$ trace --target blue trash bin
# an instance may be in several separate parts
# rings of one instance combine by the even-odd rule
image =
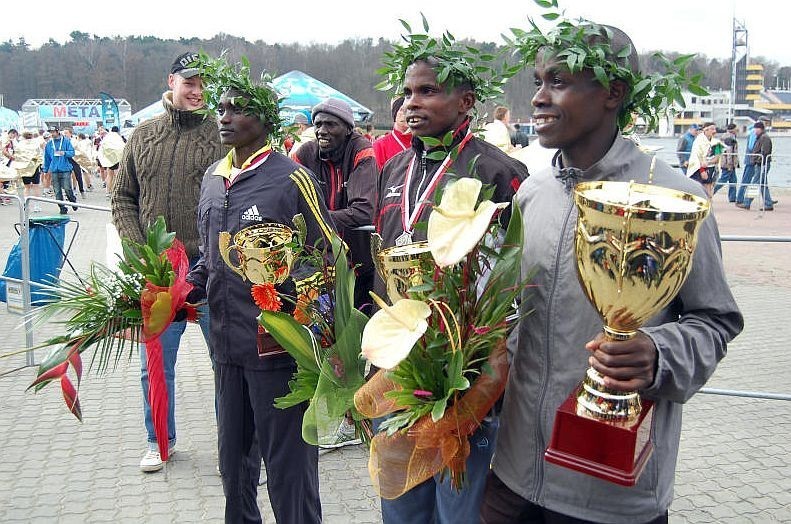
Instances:
[[[29,218],[30,277],[32,282],[51,284],[58,280],[65,257],[65,231],[66,225],[70,220],[67,215],[58,215]],[[22,279],[21,241],[17,241],[10,252],[3,275],[9,277]],[[35,306],[47,302],[50,295],[36,286],[31,286],[31,303]],[[6,302],[6,280],[0,280],[0,301]]]

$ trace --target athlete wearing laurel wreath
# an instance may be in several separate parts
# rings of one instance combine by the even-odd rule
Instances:
[[[524,165],[506,155],[496,147],[477,138],[469,115],[476,103],[492,93],[489,79],[475,73],[474,67],[452,70],[444,82],[438,82],[438,71],[454,63],[446,54],[450,49],[439,43],[430,56],[411,52],[412,46],[397,48],[401,61],[391,67],[391,83],[402,86],[403,105],[406,121],[413,136],[410,147],[385,163],[380,179],[378,208],[375,223],[377,232],[383,239],[382,248],[408,244],[426,239],[426,230],[414,226],[427,221],[437,192],[450,181],[462,177],[474,177],[495,188],[491,201],[510,203],[520,184],[529,175]],[[380,500],[384,524],[426,522],[454,523],[477,522],[484,481],[492,455],[498,424],[495,414],[485,419],[470,439],[471,453],[466,462],[467,479],[461,491],[453,490],[447,478],[433,477],[393,500]],[[510,213],[507,208],[499,219],[503,229],[508,223]],[[379,279],[374,287],[384,297],[383,282]],[[474,63],[474,57],[468,57],[467,67]]]
[[[520,307],[533,313],[519,318],[511,352],[513,357],[503,402],[502,423],[481,509],[481,522],[488,524],[533,523],[667,523],[679,446],[683,403],[702,387],[725,355],[727,343],[741,331],[744,322],[724,277],[716,220],[711,213],[701,225],[690,274],[671,303],[643,325],[632,339],[607,341],[601,333],[602,320],[586,299],[578,278],[575,245],[577,217],[573,190],[579,182],[648,183],[704,198],[703,190],[662,161],[643,153],[632,141],[620,135],[638,114],[652,130],[683,87],[700,93],[696,78],[686,78],[682,65],[691,55],[672,62],[658,54],[669,71],[650,75],[640,73],[635,46],[624,31],[585,20],[571,23],[552,11],[544,16],[559,23],[546,36],[534,23],[530,31],[514,30],[514,46],[526,65],[533,67],[536,93],[532,99],[533,115],[541,146],[558,150],[550,167],[535,172],[519,191],[516,199],[523,218],[524,240],[522,267],[534,271],[532,294],[524,294]],[[586,475],[595,468],[573,468],[573,463],[544,460],[558,407],[576,388],[588,365],[604,376],[603,385],[612,391],[637,391],[655,404],[650,430],[655,448],[634,486],[617,484],[611,477]],[[600,437],[594,444],[605,445]]]
[[[216,113],[221,143],[232,147],[228,155],[208,168],[203,180],[198,208],[198,228],[202,247],[200,259],[188,277],[198,295],[205,294],[212,312],[210,340],[214,355],[218,426],[219,464],[226,502],[225,522],[262,522],[257,500],[257,488],[262,458],[265,463],[268,477],[267,490],[277,523],[307,524],[321,522],[318,477],[318,449],[302,439],[302,423],[306,405],[301,404],[285,409],[273,408],[274,399],[286,394],[296,367],[294,359],[267,333],[259,334],[257,318],[261,311],[251,292],[252,284],[233,271],[222,259],[219,234],[226,231],[232,236],[241,230],[261,224],[291,224],[296,214],[303,215],[307,245],[321,244],[332,236],[334,229],[317,182],[312,174],[277,150],[285,135],[278,109],[278,98],[266,73],[258,83],[251,82],[246,61],[240,66],[228,64],[222,56],[215,60],[201,53],[199,65],[206,86],[207,108]],[[290,284],[313,273],[313,267],[302,267],[291,270]],[[258,452],[257,460],[248,460]]]

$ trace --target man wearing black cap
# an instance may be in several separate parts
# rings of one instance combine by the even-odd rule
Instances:
[[[202,82],[195,64],[198,58],[198,53],[188,52],[178,56],[171,66],[168,81],[169,90],[163,94],[162,101],[166,112],[139,125],[124,149],[111,199],[112,217],[120,235],[139,243],[145,243],[145,229],[161,215],[165,218],[168,228],[183,242],[192,266],[197,261],[199,242],[196,213],[202,179],[206,169],[223,156],[224,150],[219,138],[214,120],[197,111],[203,107]],[[183,321],[173,323],[162,335],[164,373],[168,394],[168,426],[170,447],[174,448],[176,440],[175,407],[175,369],[178,346],[186,325]],[[144,419],[148,437],[147,451],[140,464],[140,469],[145,472],[159,471],[164,465],[159,454],[148,397],[149,380],[144,347],[141,346],[141,379],[144,401]],[[208,313],[204,310],[199,320],[204,337],[208,341]]]
[[[751,184],[758,184],[763,198],[765,211],[773,211],[775,202],[772,198],[766,181],[771,164],[772,142],[765,132],[765,124],[759,120],[753,126],[752,134],[756,137],[751,147],[748,140],[748,149],[745,161],[746,165],[736,199],[736,207],[749,210],[752,202],[753,198],[746,196],[746,187]]]
[[[399,96],[392,101],[391,106],[391,113],[394,124],[391,132],[375,141],[373,147],[378,167],[380,172],[388,160],[399,153],[410,149],[412,136],[405,119],[404,100],[404,96]]]
[[[373,266],[370,254],[370,233],[354,230],[361,226],[370,226],[372,222],[378,175],[373,148],[368,140],[354,130],[354,116],[348,103],[339,99],[329,98],[312,108],[312,117],[317,141],[304,144],[294,156],[294,160],[306,167],[316,174],[322,188],[332,218],[350,249],[352,263],[361,265],[357,270],[357,284],[355,292],[355,306],[359,307],[370,302],[368,293],[373,287]]]

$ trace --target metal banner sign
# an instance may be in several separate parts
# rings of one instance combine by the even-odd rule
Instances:
[[[6,284],[6,290],[7,294],[6,298],[7,310],[10,313],[20,315],[24,314],[23,290],[22,283],[7,281]]]

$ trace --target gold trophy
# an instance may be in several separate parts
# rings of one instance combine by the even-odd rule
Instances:
[[[436,267],[427,242],[423,241],[382,249],[382,237],[375,233],[372,236],[371,246],[372,258],[377,272],[385,283],[388,296],[392,304],[407,296],[407,290],[413,287],[424,283],[424,275],[431,275]]]
[[[612,340],[627,340],[635,336],[638,328],[672,301],[690,273],[698,230],[709,211],[709,201],[690,194],[657,186],[622,182],[597,181],[577,184],[574,193],[578,214],[575,250],[579,280],[586,295],[604,321],[604,335]],[[627,486],[634,485],[653,450],[650,435],[653,402],[641,400],[638,393],[609,390],[603,384],[603,378],[595,369],[589,368],[582,384],[558,409],[551,441],[545,455],[547,461]]]
[[[253,284],[281,284],[289,277],[294,260],[293,244],[296,238],[301,245],[306,237],[306,226],[302,214],[294,215],[293,221],[296,226],[296,231],[284,225],[276,223],[259,223],[243,228],[232,236],[227,232],[219,232],[219,249],[221,257],[230,269],[241,276],[243,280],[248,280]],[[264,358],[285,354],[286,352],[260,324],[257,328],[257,349],[259,357]],[[237,263],[231,258],[234,253]]]
[[[219,250],[222,257],[228,267],[243,278],[255,284],[271,283],[280,284],[289,276],[294,260],[294,254],[291,246],[295,236],[295,231],[285,225],[273,223],[253,224],[239,231],[231,237],[229,232],[219,232]],[[231,259],[234,252],[237,264]],[[299,225],[295,216],[295,223]]]

